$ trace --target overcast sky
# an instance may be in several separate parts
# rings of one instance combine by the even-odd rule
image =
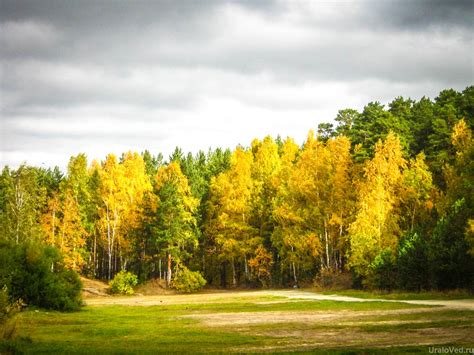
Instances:
[[[211,147],[234,147],[240,143],[247,145],[253,138],[268,135],[292,136],[301,143],[310,129],[316,128],[318,123],[332,121],[340,108],[361,108],[372,100],[386,104],[398,95],[418,99],[425,95],[433,98],[445,87],[460,90],[473,83],[473,35],[474,1],[330,1],[158,1],[0,1],[1,119],[0,165],[16,167],[23,161],[36,166],[66,166],[70,156],[84,151],[90,159],[103,159],[108,152],[119,154],[128,150],[161,152],[167,157],[176,146],[194,152]]]

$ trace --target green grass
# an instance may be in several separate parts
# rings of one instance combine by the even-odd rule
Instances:
[[[474,294],[465,291],[461,291],[439,292],[441,291],[403,292],[398,291],[390,292],[357,290],[356,290],[343,290],[339,291],[324,291],[319,293],[327,295],[337,295],[368,299],[376,299],[399,300],[449,300],[470,299],[474,299]]]
[[[113,353],[130,352],[134,353],[177,352],[183,352],[194,350],[206,352],[226,346],[241,346],[249,343],[258,345],[262,341],[257,337],[247,336],[230,332],[209,331],[195,325],[191,319],[180,319],[176,317],[187,313],[183,311],[167,309],[157,306],[147,307],[108,306],[106,307],[86,307],[78,312],[68,314],[53,312],[36,312],[32,311],[24,312],[19,316],[19,337],[30,338],[32,342],[19,340],[15,345],[18,351],[40,353],[83,353],[87,352],[96,353]]]
[[[158,306],[160,310],[163,314],[192,313],[222,313],[284,311],[344,311],[342,310],[354,311],[387,310],[402,309],[419,308],[434,308],[438,306],[416,305],[394,302],[359,302],[355,303],[325,300],[323,301],[305,300],[276,303],[266,303],[262,304],[256,303],[243,299],[242,302],[212,303],[185,304]],[[113,306],[104,306],[105,309]]]
[[[392,302],[391,303],[375,302],[353,303],[329,301],[310,301],[306,300],[277,303],[259,303],[271,301],[284,301],[283,297],[269,297],[235,298],[227,302],[217,300],[207,303],[204,294],[202,303],[155,306],[88,306],[75,313],[64,313],[39,310],[26,310],[17,316],[17,334],[16,339],[0,343],[0,352],[47,354],[54,353],[103,353],[107,354],[134,353],[138,354],[159,353],[181,353],[244,352],[266,349],[302,351],[301,344],[308,339],[271,334],[283,329],[309,331],[328,330],[338,332],[348,332],[356,328],[369,334],[378,330],[397,333],[404,329],[388,325],[382,329],[369,324],[351,325],[339,322],[323,324],[308,324],[295,322],[282,324],[263,324],[241,328],[232,326],[217,327],[206,325],[195,318],[181,317],[186,315],[216,313],[237,313],[278,311],[285,312],[329,312],[341,312],[354,315],[361,311],[360,320],[367,319],[366,311],[382,311],[402,309],[424,308],[423,306]],[[436,315],[432,321],[438,327],[462,326],[467,327],[472,326],[473,312],[466,318],[466,314],[458,311],[443,311],[436,308],[428,308]],[[348,349],[335,349],[330,344],[323,347],[310,344],[307,350],[318,353],[335,350],[335,353],[409,353],[423,350],[426,354],[427,347],[404,347],[385,349],[352,350]],[[395,316],[396,319],[426,317],[426,313],[422,314],[412,313]],[[394,317],[382,314],[373,319],[389,320]]]

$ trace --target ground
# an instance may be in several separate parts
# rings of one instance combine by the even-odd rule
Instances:
[[[18,316],[16,338],[5,343],[4,349],[35,353],[146,353],[275,352],[320,352],[333,351],[345,353],[364,353],[381,352],[388,353],[413,352],[428,353],[431,346],[449,346],[473,348],[472,335],[474,331],[474,301],[457,299],[403,300],[370,299],[318,293],[302,290],[266,290],[262,291],[226,292],[207,292],[189,295],[140,295],[128,297],[96,296],[90,294],[85,300],[87,305],[79,312],[73,313],[48,312],[41,310],[24,311]]]

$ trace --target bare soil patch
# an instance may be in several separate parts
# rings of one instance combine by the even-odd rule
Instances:
[[[107,283],[102,281],[96,280],[92,280],[84,277],[80,277],[81,281],[83,284],[83,289],[82,294],[84,298],[101,297],[108,297],[108,291],[109,287]]]
[[[396,335],[391,332],[368,332],[357,329],[345,330],[296,330],[296,331],[284,329],[258,332],[253,332],[251,334],[272,336],[277,337],[274,345],[263,348],[234,348],[233,350],[237,352],[244,350],[247,351],[270,352],[295,348],[301,350],[319,348],[331,348],[335,349],[340,348],[384,348],[400,346],[432,346],[438,344],[454,343],[459,344],[470,344],[472,335],[472,328],[454,327],[450,328],[435,328],[413,329],[397,332]]]
[[[165,280],[157,279],[152,279],[143,284],[138,286],[136,290],[136,294],[139,296],[144,295],[174,295],[175,293],[174,291],[166,287],[166,282]]]
[[[369,321],[371,317],[378,316],[423,313],[430,313],[434,310],[430,308],[414,308],[412,309],[386,310],[368,311],[348,311],[344,310],[338,311],[313,311],[309,312],[303,311],[275,311],[263,312],[225,313],[216,313],[196,314],[181,316],[184,318],[191,318],[199,320],[206,325],[211,327],[234,326],[242,326],[264,324],[291,323],[320,324],[336,324],[343,321],[345,322],[357,320],[366,320],[365,324],[374,323]]]

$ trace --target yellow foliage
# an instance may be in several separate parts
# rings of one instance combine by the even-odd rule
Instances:
[[[451,137],[451,141],[454,147],[456,148],[457,154],[462,154],[467,151],[473,145],[472,133],[464,119],[462,119],[456,123],[453,130]]]
[[[67,189],[62,196],[54,195],[48,202],[48,211],[43,215],[42,224],[46,237],[45,241],[48,245],[52,245],[58,248],[63,256],[65,265],[67,268],[79,271],[85,265],[84,254],[84,248],[88,234],[83,225],[81,220],[79,208],[77,202],[72,195],[72,191]]]
[[[474,256],[474,219],[469,219],[468,221],[468,225],[466,229],[466,241],[468,242],[469,246],[469,252],[471,256]]]
[[[100,194],[102,205],[99,210],[100,219],[99,224],[102,238],[102,242],[108,255],[109,268],[111,268],[112,256],[117,248],[121,259],[126,258],[131,249],[131,239],[128,237],[134,228],[139,226],[143,212],[145,200],[145,196],[152,191],[151,183],[145,171],[145,165],[142,157],[137,153],[128,152],[123,155],[122,163],[119,163],[114,154],[109,154],[104,162],[99,166],[94,162],[92,169],[96,169],[99,173],[100,179]]]
[[[252,175],[253,156],[251,151],[247,151],[239,147],[232,153],[231,162],[231,166],[229,170],[212,179],[210,187],[211,198],[209,203],[210,219],[207,223],[206,232],[210,237],[214,239],[219,249],[219,256],[224,259],[231,261],[243,259],[249,253],[257,247],[258,241],[254,240],[255,233],[249,222],[251,216],[252,206],[252,194],[254,186]],[[256,140],[253,145],[259,145]]]
[[[292,141],[285,142],[283,146],[282,167],[278,177],[279,185],[274,204],[274,217],[277,223],[276,229],[272,239],[285,263],[295,262],[309,267],[317,261],[322,260],[325,267],[336,267],[336,253],[343,253],[342,235],[345,233],[352,208],[352,188],[350,178],[350,172],[352,165],[352,160],[350,154],[350,143],[346,136],[328,140],[326,144],[316,139],[311,131],[300,154]]]
[[[425,162],[425,155],[421,152],[415,159],[411,159],[407,168],[403,171],[404,183],[403,187],[400,192],[404,207],[404,213],[401,214],[406,217],[406,229],[413,230],[416,221],[422,216],[431,210],[433,204],[431,200],[434,189],[431,172]]]
[[[369,265],[380,251],[388,247],[394,247],[398,241],[400,233],[398,225],[398,214],[396,210],[401,202],[400,193],[403,186],[403,171],[406,167],[406,162],[403,156],[399,138],[394,133],[389,133],[384,141],[380,141],[376,144],[374,158],[366,163],[365,172],[365,181],[361,184],[359,194],[358,209],[355,220],[350,226],[349,230],[350,238],[350,253],[349,264],[361,275],[365,275]]]

